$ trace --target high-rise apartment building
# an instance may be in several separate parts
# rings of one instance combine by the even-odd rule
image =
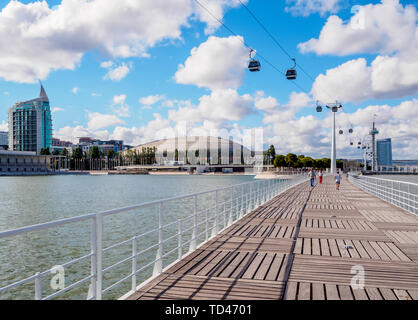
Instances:
[[[42,149],[50,148],[48,149],[51,150],[52,144],[52,120],[50,106],[48,97],[41,83],[40,94],[38,98],[22,102],[18,102],[9,109],[9,149],[15,151],[31,151],[39,154]]]
[[[387,138],[389,139],[378,139],[376,144],[377,150],[377,165],[380,166],[392,166],[392,151],[391,138]]]

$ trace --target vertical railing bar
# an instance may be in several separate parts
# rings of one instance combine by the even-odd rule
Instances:
[[[182,219],[179,219],[178,222],[178,259],[180,260],[182,257],[182,238],[183,234],[182,229]]]
[[[39,272],[35,274],[38,275],[35,279],[35,300],[42,300],[42,278],[39,274]]]
[[[97,288],[96,290],[97,284],[97,237],[97,220],[95,215],[91,220],[91,255],[92,253],[91,260],[91,273],[92,277],[91,282],[89,293],[92,295],[90,297],[88,294],[88,299],[94,299],[94,301],[97,297]]]
[[[132,239],[132,291],[136,291],[136,286],[137,280],[136,276],[137,266],[137,239],[135,235]]]
[[[96,216],[96,224],[97,228],[96,235],[97,240],[96,242],[97,258],[96,262],[97,268],[97,273],[96,294],[96,299],[101,301],[102,297],[102,277],[103,269],[102,265],[103,261],[102,262],[103,256],[103,217],[99,212]]]

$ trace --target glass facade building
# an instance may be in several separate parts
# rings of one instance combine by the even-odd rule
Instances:
[[[389,138],[387,139],[378,139],[376,144],[377,146],[377,165],[380,166],[392,166],[392,150],[391,139]]]
[[[39,154],[42,148],[47,148],[52,149],[52,119],[49,100],[42,85],[41,86],[41,90],[38,98],[22,102],[16,103],[13,107],[9,108],[9,149],[15,151],[31,151]]]

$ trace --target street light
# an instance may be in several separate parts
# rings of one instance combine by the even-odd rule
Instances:
[[[332,135],[331,159],[331,172],[332,174],[336,174],[336,167],[337,169],[336,162],[336,114],[343,106],[336,101],[335,104],[325,105],[326,108],[331,110],[333,114]],[[317,104],[316,110],[317,112],[321,112],[323,111],[323,107],[318,104],[318,101]]]

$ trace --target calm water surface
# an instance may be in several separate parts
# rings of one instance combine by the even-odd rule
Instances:
[[[138,204],[151,201],[252,181],[254,176],[187,176],[119,175],[83,176],[68,175],[63,176],[15,177],[0,177],[0,231],[91,213]],[[0,240],[0,287],[16,281],[90,253],[90,222],[86,221]],[[158,223],[156,207],[104,217],[104,247],[156,228]],[[167,205],[164,209],[164,218],[166,222],[190,215],[194,204],[189,201],[178,201]],[[66,286],[89,275],[90,261],[88,259],[65,268],[65,276]],[[34,295],[34,286],[32,282],[26,285],[0,293],[0,299],[32,299]],[[105,253],[103,259],[103,267],[105,268],[131,254],[132,246],[128,245],[116,248]],[[104,273],[104,289],[129,273],[131,264],[129,262]],[[104,296],[105,300],[119,297],[130,289],[129,281],[109,291]],[[89,286],[88,282],[83,286],[69,291],[67,296],[60,297],[86,299]],[[157,236],[156,232],[138,241],[138,252],[155,243]],[[151,250],[138,257],[138,268],[155,258],[156,250]],[[43,277],[42,285],[44,297],[54,292],[49,285],[53,274]],[[199,200],[200,209],[206,206],[210,207],[213,200],[208,196],[202,196]],[[138,275],[138,284],[152,275],[152,267]],[[164,230],[166,239],[177,231],[174,227],[170,230]],[[174,243],[166,246],[165,253],[175,248]],[[175,259],[175,251],[168,259],[167,263]]]

